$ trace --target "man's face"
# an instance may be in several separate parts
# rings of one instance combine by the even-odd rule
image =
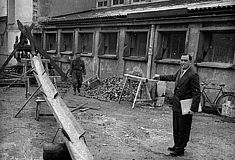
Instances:
[[[182,55],[181,58],[180,64],[182,69],[186,69],[191,65],[191,61],[189,59],[189,55]]]

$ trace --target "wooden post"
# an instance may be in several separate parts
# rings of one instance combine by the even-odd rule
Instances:
[[[142,80],[140,80],[137,90],[134,100],[132,107],[132,110],[135,106],[135,105],[137,98],[139,94],[140,88],[141,90]]]
[[[149,46],[148,55],[147,70],[147,78],[150,78],[151,74],[152,63],[153,49],[154,34],[155,26],[153,25],[151,25],[150,38]]]

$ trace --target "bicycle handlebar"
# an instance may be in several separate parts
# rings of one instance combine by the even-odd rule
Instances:
[[[202,81],[201,84],[203,86],[208,86],[210,83],[212,86],[216,86],[216,85],[221,87],[225,87],[225,84],[224,83],[218,84],[216,84],[212,82],[208,82]]]

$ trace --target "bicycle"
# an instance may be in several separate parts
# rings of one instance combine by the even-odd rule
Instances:
[[[216,85],[215,83],[210,83],[212,82],[207,83],[203,81],[202,80],[201,87],[202,85],[201,98],[200,102],[202,107],[202,111],[205,111],[207,106],[205,105],[207,101],[208,102],[211,108],[217,111],[219,115],[222,115],[222,109],[224,105],[229,105],[230,107],[233,106],[234,108],[235,104],[235,92],[228,92],[224,91],[225,84],[220,84]],[[205,90],[218,90],[218,92],[214,101],[211,101],[208,96]],[[211,84],[212,86],[212,87],[208,85]]]

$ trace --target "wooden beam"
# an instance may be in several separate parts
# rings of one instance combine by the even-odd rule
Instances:
[[[62,129],[62,133],[63,133],[66,144],[72,159],[75,160],[93,160],[93,157],[89,151],[85,143],[84,138],[85,131],[72,114],[61,97],[50,79],[50,78],[46,72],[41,59],[39,55],[38,57],[35,52],[35,44],[36,46],[35,40],[30,32],[32,25],[30,27],[24,26],[19,22],[21,21],[17,21],[19,27],[23,34],[25,34],[28,39],[30,40],[31,48],[31,64],[34,69],[34,75],[37,81],[38,85],[42,86],[41,87],[41,91],[45,94],[43,94],[44,98],[46,101],[58,123]],[[38,48],[36,47],[39,51],[40,52],[41,47]],[[45,57],[49,59],[51,58],[49,57]],[[63,73],[61,70],[60,71]]]
[[[65,134],[64,138],[69,151],[71,156],[73,160],[91,160],[94,158],[93,157],[89,151],[83,139],[82,138],[85,132],[81,125],[78,122],[72,114],[59,94],[49,77],[45,72],[45,70],[41,61],[40,57],[35,56],[31,58],[31,63],[33,67],[35,70],[34,74],[39,85],[40,84],[41,84],[41,88],[44,94],[44,97],[48,104],[52,112],[60,126],[63,128]]]
[[[128,79],[137,80],[145,82],[158,82],[158,80],[150,79],[142,77],[132,75],[128,74],[124,74],[124,76],[128,77]]]

